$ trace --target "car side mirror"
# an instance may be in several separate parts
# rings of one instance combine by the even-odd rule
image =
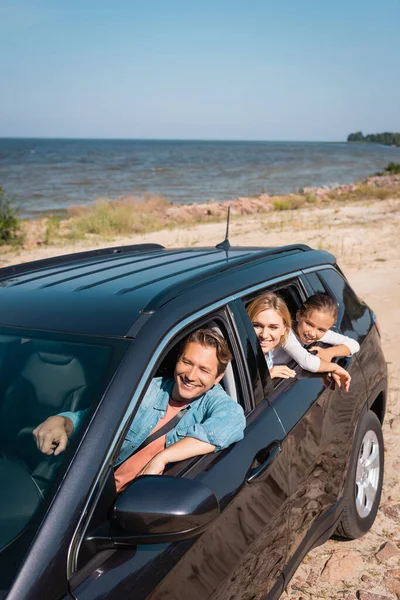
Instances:
[[[166,476],[147,475],[136,478],[118,498],[115,504],[111,525],[110,534],[115,547],[124,546],[141,543],[164,543],[184,539],[201,533],[207,526],[220,512],[219,503],[214,493],[205,485],[195,480]]]

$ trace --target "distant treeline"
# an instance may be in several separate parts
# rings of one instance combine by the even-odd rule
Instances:
[[[378,134],[369,134],[365,136],[359,130],[358,132],[350,134],[347,139],[348,142],[364,142],[379,143],[385,145],[396,146],[400,146],[400,133],[394,133],[386,132]]]

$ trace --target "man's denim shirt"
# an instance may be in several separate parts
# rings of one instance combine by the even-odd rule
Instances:
[[[242,407],[233,401],[219,384],[214,386],[204,394],[192,401],[184,414],[175,427],[166,434],[166,448],[185,437],[192,437],[214,445],[216,451],[223,449],[242,438],[246,422]],[[161,418],[165,417],[170,396],[175,383],[174,379],[158,377],[152,380],[135,417],[128,431],[114,466],[119,465],[131,455],[151,433]],[[89,409],[87,409],[77,412],[65,412],[59,414],[70,418],[76,430],[81,424]]]

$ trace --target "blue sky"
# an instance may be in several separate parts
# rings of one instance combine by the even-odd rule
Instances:
[[[344,140],[348,133],[358,130],[368,133],[400,130],[400,0],[336,0],[332,2],[309,0],[228,0],[117,0],[0,0],[0,136],[46,137],[296,140]]]

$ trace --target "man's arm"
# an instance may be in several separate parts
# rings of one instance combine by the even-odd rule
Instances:
[[[74,431],[78,428],[88,412],[88,408],[81,411],[61,413],[50,417],[45,421],[40,424],[34,429],[33,433],[38,449],[45,454],[49,455],[53,454],[56,456],[65,451],[68,440],[72,435]]]
[[[211,444],[192,437],[186,437],[173,444],[163,450],[155,456],[141,469],[137,475],[161,475],[168,464],[173,462],[177,462],[197,456],[203,455],[214,452],[215,446]]]
[[[54,454],[56,456],[65,451],[69,437],[73,434],[74,426],[71,419],[64,416],[56,415],[49,418],[34,429],[33,434],[38,448],[43,454],[50,455]]]
[[[181,435],[182,439],[187,437],[191,437],[214,446],[214,451],[219,451],[228,447],[243,438],[246,421],[244,416],[243,409],[239,404],[235,402],[222,390],[210,399],[206,413],[200,423],[196,423],[188,427]],[[167,446],[169,439],[169,434],[167,434]]]

